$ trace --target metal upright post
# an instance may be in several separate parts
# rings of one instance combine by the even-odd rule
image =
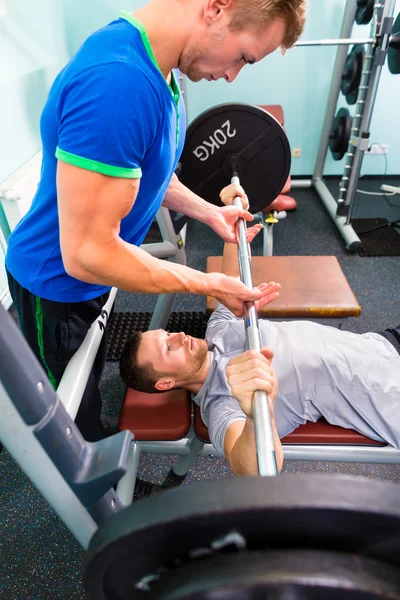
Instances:
[[[324,125],[321,136],[313,178],[313,185],[329,214],[346,242],[346,246],[350,251],[355,251],[361,246],[361,241],[351,226],[347,224],[344,217],[337,217],[336,213],[337,209],[337,203],[322,178],[328,150],[333,121],[335,116],[337,102],[341,87],[342,77],[347,57],[348,46],[338,46],[337,53],[329,96],[324,121]],[[344,38],[350,38],[355,18],[357,7],[357,0],[348,0],[346,3],[340,36]]]
[[[357,251],[361,245],[361,241],[351,225],[351,216],[364,153],[368,146],[369,138],[369,128],[381,73],[387,52],[395,4],[395,0],[376,0],[371,28],[371,38],[376,39],[376,43],[369,48],[363,70],[352,130],[352,134],[346,156],[346,162],[343,175],[340,183],[339,196],[337,200],[333,197],[322,178],[324,165],[329,144],[329,139],[341,84],[341,77],[345,64],[347,51],[345,46],[339,46],[335,66],[332,85],[325,117],[325,124],[321,139],[313,180],[314,186],[334,222],[346,243],[346,248],[351,251]],[[347,3],[342,28],[341,37],[349,36],[355,16],[356,1]]]
[[[43,370],[23,336],[4,308],[0,305],[0,415],[0,440],[84,547],[87,547],[90,538],[99,524],[124,507],[113,487],[127,471],[130,451],[133,443],[133,435],[126,431],[96,442],[86,442],[65,409]]]
[[[30,427],[25,423],[0,382],[0,440],[37,489],[59,516],[81,545],[86,549],[91,539],[98,527],[91,515],[65,480],[59,470],[54,464],[51,458],[43,448],[34,434],[34,427]],[[26,390],[27,397],[30,390]]]
[[[395,0],[387,0],[383,3],[378,0],[375,5],[371,34],[377,41],[374,47],[369,48],[365,59],[356,107],[356,113],[353,119],[352,136],[350,140],[345,169],[340,186],[337,214],[346,217],[346,224],[350,223],[353,210],[357,184],[359,180],[364,152],[368,149],[370,141],[370,134],[369,130],[383,65],[386,59],[393,22],[393,17],[395,6]]]
[[[319,147],[313,177],[314,181],[321,178],[322,176],[328,150],[333,121],[335,116],[337,102],[341,87],[343,70],[346,62],[348,50],[348,46],[339,46],[337,52],[330,91],[324,121],[324,126],[321,135]],[[350,38],[356,14],[357,6],[357,0],[347,0],[340,34],[340,38]]]
[[[163,239],[176,247],[176,253],[168,259],[179,264],[186,265],[186,256],[184,248],[184,243],[181,234],[176,234],[174,228],[169,210],[167,208],[161,207],[157,214],[157,219],[161,234]],[[148,330],[153,330],[165,327],[171,312],[176,295],[175,293],[159,295]]]

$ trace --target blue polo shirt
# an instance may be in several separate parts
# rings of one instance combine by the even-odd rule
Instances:
[[[140,246],[161,204],[183,148],[186,125],[184,104],[179,88],[178,72],[172,72],[171,86],[166,82],[157,64],[146,32],[141,24],[129,13],[122,12],[119,18],[90,36],[65,68],[59,74],[52,86],[41,119],[43,158],[40,182],[30,209],[10,236],[6,260],[7,269],[21,285],[35,295],[50,300],[62,302],[85,301],[105,293],[109,287],[82,282],[68,275],[63,266],[59,240],[56,179],[57,159],[84,169],[119,178],[141,178],[139,192],[132,210],[121,222],[120,237],[128,242]],[[97,198],[92,198],[94,212]]]

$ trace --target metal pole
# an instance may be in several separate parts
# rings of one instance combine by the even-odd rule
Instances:
[[[357,186],[359,179],[364,153],[369,144],[369,130],[383,66],[388,52],[395,5],[395,0],[388,0],[382,5],[376,3],[372,29],[373,33],[377,33],[380,40],[379,47],[370,50],[371,54],[366,59],[363,73],[364,77],[360,86],[360,91],[356,106],[355,123],[353,127],[355,132],[354,139],[349,141],[354,143],[354,150],[348,152],[348,160],[347,164],[350,168],[350,176],[346,178],[347,172],[342,179],[338,213],[347,217],[347,223],[350,223],[353,209]]]
[[[169,210],[162,206],[157,213],[157,220],[161,235],[164,241],[175,247],[176,253],[168,257],[171,261],[179,264],[186,265],[186,254],[184,248],[184,243],[181,234],[176,234],[174,228]],[[160,294],[157,299],[156,305],[154,309],[151,321],[149,326],[149,330],[154,330],[166,327],[173,305],[177,293],[170,294]]]
[[[70,360],[67,366],[57,389],[57,393],[65,408],[72,419],[75,420],[98,350],[102,338],[107,325],[108,320],[117,292],[117,288],[112,288],[108,299],[99,316],[93,323],[86,335],[80,347]]]
[[[307,189],[312,187],[314,182],[310,179],[292,179],[291,182],[291,188],[294,189]]]
[[[259,474],[262,476],[270,476],[277,475],[277,468],[271,420],[269,409],[269,402],[267,392],[258,390],[253,394],[253,408],[258,465]],[[246,239],[246,222],[242,219],[238,219],[236,226],[236,230],[238,243],[238,254],[240,274],[241,281],[249,288],[253,287],[252,281],[250,257],[248,245]],[[261,344],[259,332],[257,312],[253,302],[244,302],[245,313],[246,347],[261,352]],[[234,173],[230,183],[240,185],[239,177]],[[242,208],[241,198],[237,197],[233,200],[235,206]]]
[[[318,40],[300,41],[295,44],[296,47],[299,46],[347,46],[355,44],[360,44],[364,45],[368,44],[373,45],[376,40],[372,38],[363,39],[341,38],[336,39],[324,39]]]
[[[339,46],[337,53],[330,91],[324,119],[324,125],[321,136],[313,178],[315,180],[322,177],[328,149],[332,126],[335,115],[338,96],[341,88],[342,76],[347,57],[347,46]],[[345,9],[340,36],[342,38],[346,38],[350,36],[352,31],[357,9],[357,0],[348,0],[345,5]]]
[[[0,439],[7,450],[32,482],[39,492],[51,506],[82,546],[87,548],[91,539],[98,527],[91,515],[65,480],[51,458],[43,448],[35,436],[33,431],[34,427],[25,423],[1,383],[0,384]],[[31,390],[27,389],[25,394],[29,396]]]

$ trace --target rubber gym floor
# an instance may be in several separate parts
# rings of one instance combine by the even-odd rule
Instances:
[[[0,454],[0,600],[80,600],[86,598],[81,582],[81,568],[84,552],[60,520],[41,497],[7,452],[3,450]],[[292,190],[299,207],[274,229],[274,255],[336,255],[344,272],[362,308],[361,316],[346,323],[344,328],[359,333],[370,330],[377,331],[400,323],[399,291],[400,287],[400,256],[364,257],[345,251],[343,241],[314,190]],[[310,472],[343,473],[400,483],[400,466],[368,465],[343,463],[285,461],[283,474]],[[189,266],[205,271],[207,255],[222,255],[222,241],[203,224],[191,221],[188,227],[186,251]],[[382,217],[392,221],[400,219],[400,197],[369,196],[357,194],[354,218]],[[124,389],[118,375],[118,363],[108,361],[102,381],[104,418],[117,424]],[[197,460],[183,484],[190,484],[205,479],[227,478],[234,476],[223,459],[204,457]],[[174,457],[143,455],[140,461],[139,477],[161,484],[169,470]],[[118,292],[115,309],[118,311],[147,312],[154,308],[155,298],[147,295],[135,295]],[[181,294],[176,300],[173,311],[205,311],[205,298]],[[381,178],[362,178],[358,187],[370,191],[379,191]],[[261,234],[252,245],[253,255],[262,255]],[[385,183],[400,186],[400,178],[386,177]],[[338,180],[333,178],[327,181],[333,193],[337,190]]]

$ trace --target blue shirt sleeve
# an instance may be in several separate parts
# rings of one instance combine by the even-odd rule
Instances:
[[[135,72],[129,64],[121,62],[97,66],[74,75],[65,85],[60,96],[57,108],[59,120],[59,134],[56,155],[58,159],[76,166],[107,175],[118,177],[137,178],[141,177],[141,166],[147,152],[153,143],[159,127],[160,106],[155,92],[145,75],[138,68]]]

